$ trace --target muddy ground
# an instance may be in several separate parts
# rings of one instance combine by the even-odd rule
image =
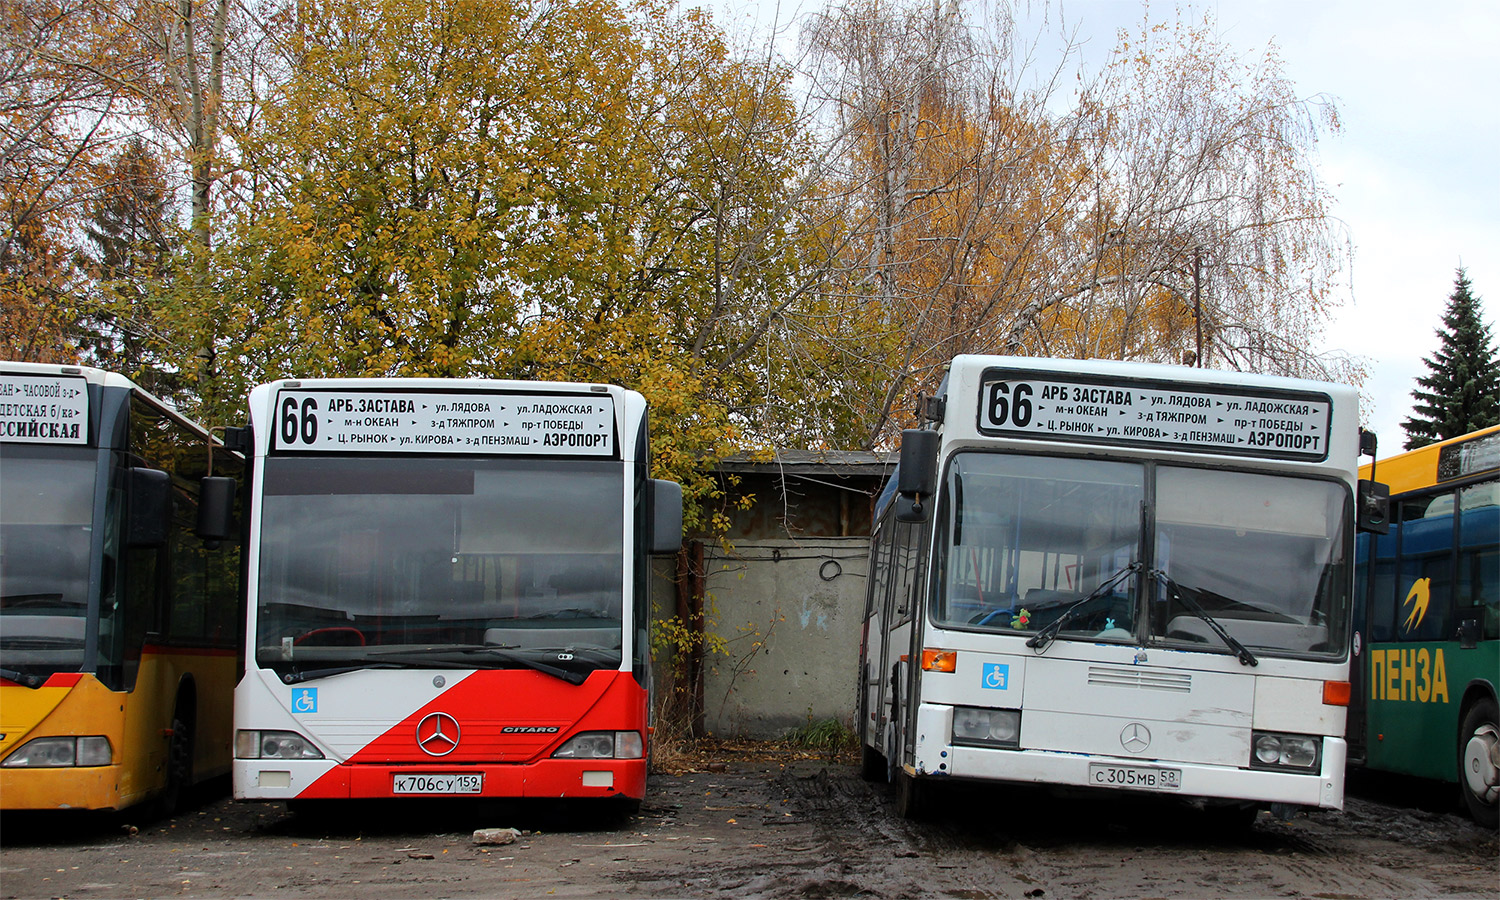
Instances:
[[[953,813],[938,821],[911,823],[897,817],[885,788],[864,783],[849,763],[759,752],[674,775],[653,775],[648,800],[635,818],[590,826],[577,809],[544,805],[363,806],[328,817],[288,813],[280,803],[237,803],[218,795],[171,819],[8,816],[0,820],[0,897],[239,897],[316,898],[573,897],[1050,898],[1285,897],[1323,898],[1500,897],[1500,842],[1456,812],[1446,787],[1398,781],[1357,780],[1344,813],[1319,812],[1280,822],[1263,812],[1248,834],[1217,834],[1197,812],[1139,797],[1113,803],[1020,789],[963,788],[943,798]],[[471,837],[476,827],[522,828],[520,840],[504,846],[476,846]]]

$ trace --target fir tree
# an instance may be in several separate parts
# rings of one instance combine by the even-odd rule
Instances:
[[[1471,284],[1464,269],[1458,268],[1454,288],[1442,320],[1444,328],[1438,331],[1440,346],[1431,357],[1423,359],[1431,373],[1416,379],[1419,388],[1413,391],[1413,415],[1402,424],[1407,434],[1406,448],[1411,449],[1462,435],[1500,422],[1500,362],[1492,345],[1490,328],[1482,319],[1480,299],[1471,293]]]

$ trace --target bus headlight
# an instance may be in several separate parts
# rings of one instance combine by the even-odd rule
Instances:
[[[1007,747],[1019,747],[1019,735],[1020,711],[966,707],[955,707],[953,714],[953,741],[957,744],[964,744]]]
[[[112,748],[107,736],[77,736],[37,738],[27,742],[10,754],[0,765],[11,767],[51,768],[56,767],[93,767],[110,765],[112,761]]]
[[[280,759],[285,760],[308,759],[323,759],[323,755],[311,741],[296,732],[275,730],[241,730],[236,732],[235,743],[235,757],[243,759]]]
[[[1261,732],[1254,732],[1252,738],[1252,764],[1261,767],[1272,767],[1311,770],[1317,767],[1321,739],[1311,736]]]
[[[568,741],[553,754],[553,758],[574,759],[640,759],[643,755],[643,742],[639,732],[631,731],[619,731],[615,732],[588,732],[577,735]]]

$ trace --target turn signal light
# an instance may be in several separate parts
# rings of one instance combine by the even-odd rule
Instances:
[[[922,652],[922,669],[926,671],[947,672],[956,672],[957,651],[929,648],[924,648]]]
[[[1323,701],[1324,705],[1343,706],[1348,707],[1351,699],[1351,683],[1346,681],[1324,681],[1323,686]]]

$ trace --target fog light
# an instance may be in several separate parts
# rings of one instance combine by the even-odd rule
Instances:
[[[1018,745],[1020,712],[1016,710],[1004,710],[967,707],[955,707],[953,715],[953,739],[955,743],[981,744],[1013,747]]]
[[[1255,756],[1258,762],[1268,765],[1273,765],[1277,763],[1281,753],[1281,742],[1278,737],[1271,735],[1262,735],[1255,740]]]
[[[16,768],[49,768],[83,766],[89,767],[109,765],[112,761],[112,749],[106,736],[65,736],[37,738],[27,742],[10,754],[0,766]]]
[[[553,758],[580,759],[602,759],[615,757],[615,733],[605,732],[590,732],[577,735],[566,743],[553,754]]]
[[[1319,762],[1321,738],[1314,736],[1259,732],[1255,732],[1252,739],[1253,755],[1252,764],[1256,766],[1294,769],[1304,771],[1315,769]]]
[[[320,759],[324,756],[309,739],[295,732],[274,730],[261,731],[253,730],[242,730],[235,733],[235,757],[243,759]]]

